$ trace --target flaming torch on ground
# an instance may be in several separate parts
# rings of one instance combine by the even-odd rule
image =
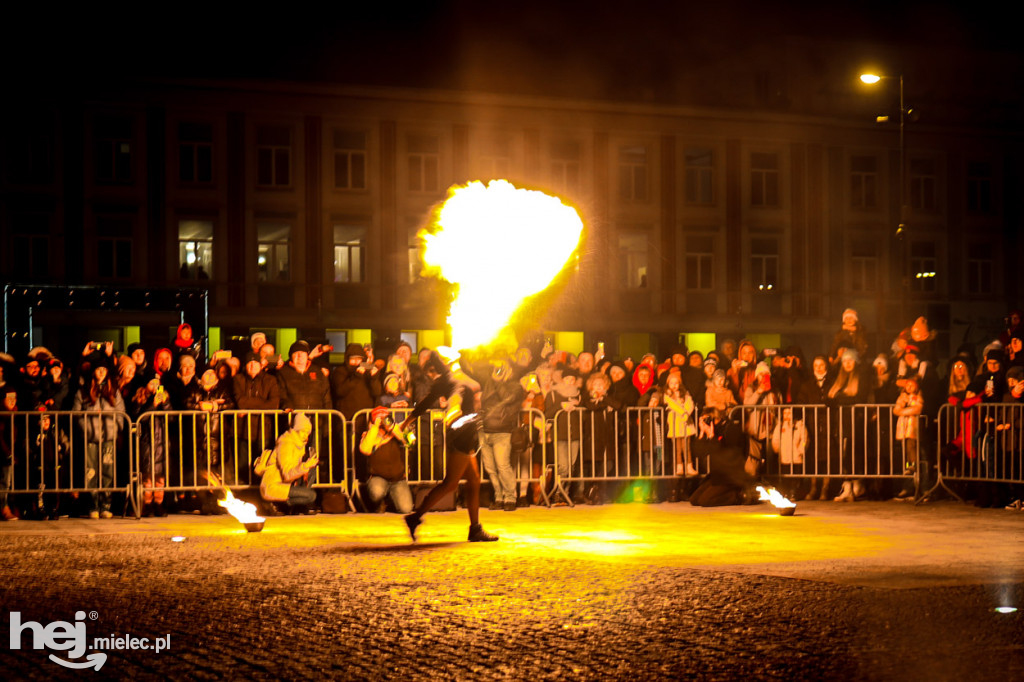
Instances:
[[[518,188],[504,180],[493,180],[488,183],[476,182],[450,188],[448,197],[438,210],[431,224],[419,233],[424,245],[423,257],[426,274],[437,276],[453,285],[455,296],[448,313],[452,349],[441,350],[447,360],[456,355],[452,350],[472,349],[495,344],[509,327],[513,317],[529,298],[547,289],[578,248],[584,226],[576,210],[555,197],[537,191]]]
[[[236,498],[231,491],[223,482],[217,474],[207,471],[206,477],[210,484],[221,489],[224,493],[224,499],[218,499],[218,504],[223,507],[245,527],[248,532],[258,532],[263,529],[265,518],[258,515],[256,506]]]
[[[779,512],[780,516],[792,516],[795,512],[796,504],[782,495],[779,491],[773,488],[758,485],[756,488],[760,494],[760,500],[765,501],[769,501]]]

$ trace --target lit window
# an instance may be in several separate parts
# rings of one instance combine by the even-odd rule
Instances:
[[[648,277],[649,237],[647,231],[624,231],[618,235],[618,265],[620,286],[627,289],[644,288],[648,287]]]
[[[851,248],[850,264],[851,288],[853,292],[873,292],[877,290],[877,280],[879,261],[876,241],[864,239],[853,241]]]
[[[335,224],[333,228],[334,242],[334,283],[360,283],[364,281],[364,245],[366,234],[366,228],[359,225],[353,225]]]
[[[213,223],[209,221],[193,220],[180,220],[178,227],[179,275],[183,279],[193,279],[208,280],[212,275]]]
[[[257,261],[258,282],[286,282],[290,280],[290,263],[289,259],[290,237],[290,225],[286,223],[266,222],[259,222],[257,226],[258,252]]]

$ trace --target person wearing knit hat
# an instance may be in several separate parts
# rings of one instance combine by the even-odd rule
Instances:
[[[841,328],[835,334],[829,353],[830,363],[837,364],[840,360],[843,349],[851,348],[858,353],[858,357],[865,357],[868,352],[868,344],[867,335],[859,320],[857,312],[853,308],[848,308],[843,312]]]
[[[280,388],[282,408],[286,410],[331,410],[330,388],[327,376],[320,370],[312,366],[309,356],[309,344],[300,339],[289,346],[289,361],[276,373]],[[322,419],[319,414],[315,419]]]
[[[261,498],[269,502],[282,502],[291,507],[305,507],[307,512],[311,511],[310,506],[316,502],[316,491],[307,485],[307,480],[319,462],[318,454],[315,449],[307,456],[307,443],[313,428],[311,421],[303,412],[295,412],[290,429],[280,436],[272,450],[266,450],[257,461],[254,470],[256,474],[262,476],[260,487]]]
[[[258,354],[260,349],[267,341],[266,334],[260,331],[258,331],[251,334],[250,339],[251,351]]]

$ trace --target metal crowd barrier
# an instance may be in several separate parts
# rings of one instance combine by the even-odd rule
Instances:
[[[937,461],[938,479],[928,495],[941,487],[956,498],[961,499],[957,493],[945,485],[945,481],[964,481],[1020,484],[1024,483],[1024,404],[1012,403],[980,403],[964,410],[960,405],[947,404],[940,408],[938,419],[938,452]]]
[[[215,486],[207,474],[213,472],[226,486],[236,489],[259,488],[260,478],[253,471],[254,464],[264,450],[273,448],[279,436],[289,429],[292,413],[279,410],[231,410],[216,412],[156,410],[144,413],[138,417],[135,427],[135,450],[138,455],[139,495],[156,492],[203,492]],[[312,487],[349,489],[349,451],[346,423],[342,413],[332,410],[298,410],[310,418],[313,428],[306,445],[319,456],[319,465],[312,471],[308,484]]]
[[[0,505],[22,506],[9,496],[35,496],[33,500],[21,499],[35,509],[42,505],[48,512],[65,513],[90,509],[70,509],[83,502],[82,496],[124,494],[123,516],[128,513],[130,505],[136,505],[132,485],[135,475],[134,441],[131,436],[132,422],[126,413],[117,411],[33,411],[0,413]],[[137,505],[131,511],[137,514]]]
[[[890,478],[914,475],[921,467],[911,466],[919,460],[924,461],[933,440],[928,431],[929,420],[925,415],[905,418],[915,422],[916,439],[897,439],[898,418],[890,404],[866,404],[836,407],[782,404],[778,405],[746,405],[733,407],[729,413],[730,419],[741,425],[750,440],[751,453],[763,460],[762,472],[765,476],[783,478],[812,477]]]
[[[511,463],[521,495],[533,492],[531,486],[537,486],[541,498],[546,506],[550,506],[553,492],[547,490],[545,474],[549,469],[549,430],[540,411],[532,409],[520,412],[520,433],[518,439],[514,438],[511,456]],[[405,469],[409,486],[437,485],[446,475],[444,410],[430,410],[418,418],[415,428],[416,440],[412,447],[405,448]],[[350,420],[348,436],[353,459],[351,497],[365,509],[369,509],[359,483],[368,477],[368,457],[358,452],[358,445],[369,424],[371,410],[361,410]],[[388,410],[396,424],[403,422],[411,411],[411,407]],[[557,490],[557,480],[553,483]]]

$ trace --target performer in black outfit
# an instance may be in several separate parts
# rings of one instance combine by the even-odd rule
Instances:
[[[479,447],[479,433],[482,421],[481,415],[474,413],[463,414],[463,407],[472,408],[473,397],[468,388],[457,386],[450,371],[434,353],[428,362],[440,375],[435,381],[429,394],[421,401],[397,430],[401,433],[411,429],[417,418],[440,398],[447,397],[448,405],[445,415],[446,437],[446,477],[433,488],[415,511],[404,517],[412,540],[416,541],[416,529],[422,522],[422,516],[446,495],[455,491],[464,476],[467,484],[465,501],[470,522],[468,542],[490,542],[498,540],[497,536],[484,530],[479,522],[479,496],[481,481],[476,453]]]

